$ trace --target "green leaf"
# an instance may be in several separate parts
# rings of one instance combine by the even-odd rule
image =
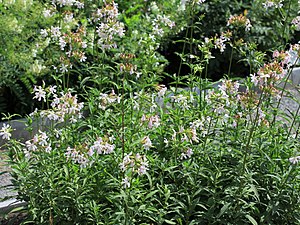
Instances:
[[[250,215],[246,215],[246,218],[254,225],[258,225],[258,224],[255,219],[251,216]]]
[[[260,199],[259,200],[259,195],[256,187],[254,187],[256,186],[252,184],[249,190],[249,191],[253,192],[257,200],[259,201]]]
[[[165,219],[167,220],[163,221],[166,222],[168,224],[175,224],[177,223],[170,220]]]
[[[217,218],[219,218],[226,212],[230,205],[230,203],[226,203],[221,209],[219,215],[218,213]]]
[[[155,190],[151,192],[146,195],[145,200],[152,197],[152,196],[158,192],[158,190]]]

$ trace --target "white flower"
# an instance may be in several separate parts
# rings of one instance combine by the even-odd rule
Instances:
[[[51,26],[50,33],[51,31],[51,36],[55,39],[59,38],[61,35],[60,29],[62,28],[58,27],[55,27]]]
[[[46,91],[40,86],[34,86],[34,89],[33,89],[35,96],[34,95],[33,99],[38,99],[36,100],[41,101],[43,99],[45,103],[46,101]]]
[[[85,62],[87,58],[88,57],[86,57],[84,52],[83,51],[80,55],[80,62]]]
[[[152,146],[153,148],[152,143],[150,139],[149,136],[145,136],[142,141],[143,147],[146,149],[144,150],[149,150]]]
[[[282,5],[283,0],[279,0],[279,2],[278,2],[275,0],[268,0],[263,3],[262,4],[265,9],[272,8],[272,7],[277,8],[282,8],[283,4]]]
[[[148,168],[148,163],[146,158],[144,155],[144,161],[142,161],[140,166],[137,171],[138,175],[143,175],[147,172]]]
[[[169,142],[165,137],[164,139],[164,143],[167,145],[164,147],[168,147],[169,146]]]
[[[43,38],[47,37],[48,35],[48,33],[46,29],[41,29],[40,33]]]
[[[163,97],[165,94],[167,90],[167,86],[166,88],[165,85],[160,85],[159,88],[158,96],[161,97]]]
[[[130,183],[128,177],[124,177],[126,178],[123,178],[121,183],[123,186],[123,188],[129,188],[130,187]]]
[[[28,150],[29,151],[36,151],[37,150],[37,146],[29,140],[25,142],[26,147]]]
[[[292,24],[294,24],[296,28],[294,28],[298,31],[300,31],[300,16],[298,16],[292,20]]]
[[[71,14],[66,14],[64,18],[64,22],[67,23],[68,23],[72,22],[73,18],[73,13],[69,13]]]
[[[256,86],[257,86],[259,82],[258,77],[253,74],[250,74],[251,80],[252,83]]]
[[[62,64],[60,70],[62,73],[68,72],[68,65]]]
[[[57,86],[56,85],[52,86],[53,85],[49,86],[49,92],[52,94],[56,93],[57,89],[56,91]]]
[[[294,165],[298,163],[300,160],[300,156],[295,156],[297,157],[293,157],[289,158],[290,163],[294,164]]]
[[[0,136],[2,136],[2,139],[10,140],[12,134],[11,133],[13,129],[12,128],[10,125],[4,123],[0,131]]]
[[[193,154],[193,150],[190,148],[188,148],[188,150],[187,148],[185,152],[182,152],[180,159],[182,160],[185,159],[191,158],[192,154]]]
[[[43,16],[46,18],[52,17],[53,13],[51,13],[51,10],[47,9],[46,8],[43,12]]]

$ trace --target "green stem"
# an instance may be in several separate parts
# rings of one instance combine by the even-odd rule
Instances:
[[[299,103],[295,116],[293,118],[292,124],[291,125],[287,136],[286,139],[288,139],[291,133],[291,132],[296,120],[296,118],[298,115],[300,109],[300,105]]]
[[[230,57],[230,59],[228,71],[228,78],[230,78],[231,69],[233,56],[233,52],[234,48],[233,45],[232,45]],[[233,39],[233,43],[234,45],[234,41]]]
[[[125,152],[125,107],[124,103],[125,99],[124,97],[125,93],[125,86],[126,72],[125,74],[122,81],[122,106],[121,104],[122,110],[121,108],[122,112],[122,159],[124,158]]]
[[[259,109],[263,99],[264,91],[265,90],[263,90],[260,96],[260,98],[257,106],[255,118],[253,122],[253,124],[251,128],[250,127],[250,132],[248,138],[245,149],[245,153],[244,155],[242,167],[241,173],[242,175],[245,171],[247,158],[250,152],[250,144],[255,130],[258,124],[257,123],[259,116]]]
[[[281,92],[280,97],[277,104],[276,109],[273,115],[273,119],[270,125],[270,128],[272,128],[275,122],[277,114],[278,109],[282,99],[283,95],[284,92],[288,81],[290,77],[294,67],[295,67],[296,64],[299,59],[299,55],[293,65],[289,68],[288,73],[288,74],[284,83],[284,85]]]

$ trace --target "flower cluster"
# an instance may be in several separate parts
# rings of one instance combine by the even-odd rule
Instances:
[[[276,61],[266,64],[262,67],[261,67],[257,73],[258,78],[258,82],[262,85],[266,84],[270,84],[271,82],[275,82],[283,79],[286,74],[286,70],[277,62]]]
[[[29,158],[30,157],[32,152],[39,151],[44,151],[48,153],[52,150],[51,143],[47,134],[47,133],[40,130],[39,130],[37,134],[34,135],[32,139],[26,141],[25,144],[26,148],[23,150],[26,156],[27,157]]]
[[[182,160],[191,158],[191,157],[193,154],[193,150],[190,148],[188,148],[184,150],[181,154],[180,159]]]
[[[292,21],[293,26],[294,25],[296,30],[299,31],[300,31],[300,16],[295,17]]]
[[[198,143],[199,141],[197,134],[196,127],[194,124],[190,128],[184,129],[184,128],[182,125],[177,132],[173,129],[172,141],[175,141],[180,140],[180,142],[184,143],[184,142],[192,144],[194,142]]]
[[[166,86],[162,84],[163,85],[159,85],[155,88],[157,88],[158,94],[157,92],[158,97],[163,97],[165,94],[167,90],[167,87]]]
[[[171,20],[170,20],[168,16],[164,15],[163,16],[159,14],[158,14],[156,18],[152,20],[152,25],[153,33],[156,37],[157,36],[163,37],[164,33],[164,31],[163,27],[169,27],[171,30],[174,26],[175,28],[175,23]]]
[[[2,136],[2,139],[10,140],[11,136],[12,136],[11,132],[13,131],[12,127],[8,124],[5,124],[5,122],[0,130],[0,136]]]
[[[144,114],[143,115],[141,119],[141,121],[142,123],[147,122],[148,124],[148,128],[150,129],[154,127],[155,128],[159,127],[160,125],[160,117],[158,115],[154,115],[149,117]]]
[[[66,152],[65,155],[67,159],[67,160],[71,160],[75,163],[77,163],[83,168],[87,167],[91,162],[87,157],[85,153],[88,151],[87,146],[85,145],[80,145],[82,146],[77,146],[74,148],[68,147]]]
[[[283,4],[283,2],[282,4],[283,0],[266,0],[266,1],[262,3],[262,4],[265,9],[274,8],[282,8]]]
[[[98,105],[100,109],[104,110],[110,105],[113,103],[120,103],[120,96],[116,95],[113,89],[112,92],[110,94],[100,93],[99,96],[99,105]]]
[[[194,98],[193,100],[193,95],[187,96],[183,94],[177,94],[179,95],[171,96],[171,100],[172,99],[174,103],[178,104],[178,106],[184,110],[188,110],[190,108],[190,104],[189,103],[193,102]]]
[[[61,27],[55,26],[57,27],[51,26],[51,28],[45,29],[41,29],[40,33],[42,38],[46,38],[50,37],[54,43],[56,43],[64,53],[60,58],[60,71],[63,73],[68,72],[68,70],[72,68],[72,62],[73,60],[83,62],[85,62],[87,58],[84,51],[87,47],[87,43],[85,40],[86,31],[85,30],[82,26],[80,27],[75,31],[70,31],[63,33],[61,31]]]
[[[274,60],[276,60],[282,67],[286,65],[288,65],[289,61],[290,63],[291,56],[289,52],[288,51],[284,51],[278,52],[280,51],[276,50],[273,52],[273,56]]]
[[[230,41],[230,39],[232,36],[232,32],[228,31],[226,33],[222,32],[220,37],[217,37],[217,35],[214,39],[214,45],[215,49],[220,49],[220,52],[224,52],[226,48],[226,42]],[[210,41],[210,39],[206,38],[205,41],[208,45]]]
[[[76,0],[52,0],[52,4],[55,6],[63,7],[66,6],[66,7],[68,6],[69,7],[74,6],[78,8],[79,9],[85,8],[84,7],[84,3],[81,2]]]
[[[88,153],[90,157],[91,156],[95,154],[95,151],[98,154],[110,154],[114,151],[115,147],[115,145],[110,143],[114,140],[114,137],[105,137],[103,138],[99,137],[93,144],[89,149]]]
[[[132,170],[130,171],[135,172],[139,175],[144,175],[147,171],[149,169],[148,166],[148,161],[145,155],[141,155],[138,153],[134,155],[133,154],[131,151],[130,153],[125,155],[122,162],[119,166],[120,166],[121,171],[125,172],[128,170]]]
[[[119,16],[117,5],[114,1],[109,2],[111,3],[105,3],[104,5],[101,9],[97,9],[95,13],[94,11],[93,17],[89,20],[92,22],[96,25],[96,32],[98,36],[98,43],[101,47],[102,49],[106,49],[117,48],[117,45],[115,41],[114,42],[114,37],[123,37],[125,32],[124,25],[123,23],[118,21],[118,14]]]
[[[238,15],[231,15],[228,21],[227,22],[227,26],[233,25],[231,26],[235,27],[245,27],[245,31],[249,31],[252,26],[249,19],[244,15],[242,14]]]
[[[81,112],[84,106],[84,103],[79,103],[77,97],[77,95],[72,96],[71,92],[60,92],[60,96],[59,97],[56,93],[56,86],[51,86],[47,88],[46,89],[40,86],[35,86],[34,89],[35,96],[33,98],[39,99],[37,100],[40,101],[46,101],[46,95],[53,96],[53,99],[51,105],[52,109],[41,111],[40,114],[41,117],[46,117],[50,120],[61,122],[63,122],[67,119],[70,119],[70,122],[76,122],[78,118],[79,119],[82,118],[82,112]],[[30,116],[34,116],[39,112],[35,111],[34,112],[30,114]]]
[[[142,140],[141,142],[145,150],[149,150],[152,146],[153,147],[152,143],[149,137],[150,136],[145,136]]]

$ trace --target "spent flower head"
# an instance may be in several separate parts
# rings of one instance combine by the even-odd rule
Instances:
[[[249,31],[252,26],[249,19],[244,15],[242,14],[238,15],[231,15],[227,22],[227,26],[233,25],[231,26],[236,27],[245,27],[245,30],[248,31]]]

